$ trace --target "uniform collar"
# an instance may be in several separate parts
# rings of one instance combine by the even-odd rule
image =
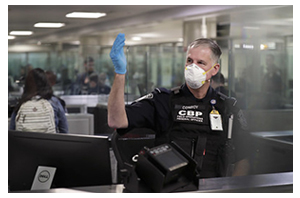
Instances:
[[[210,85],[207,92],[204,98],[200,99],[195,98],[193,94],[191,93],[186,84],[184,84],[184,86],[183,84],[181,88],[182,90],[182,91],[185,95],[193,97],[196,100],[194,101],[201,102],[206,102],[211,100],[211,96],[213,95],[213,89]]]

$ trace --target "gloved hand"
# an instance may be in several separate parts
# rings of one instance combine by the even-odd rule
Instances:
[[[125,34],[119,33],[115,40],[111,50],[110,55],[112,61],[115,68],[115,72],[119,74],[125,74],[126,72],[126,67],[127,63],[125,55],[123,49],[124,44],[125,46]]]

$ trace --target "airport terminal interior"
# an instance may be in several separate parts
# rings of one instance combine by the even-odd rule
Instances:
[[[293,5],[8,5],[8,125],[12,113],[24,90],[24,81],[28,72],[33,68],[41,68],[46,71],[52,71],[56,77],[56,82],[53,88],[54,94],[64,100],[67,110],[68,134],[50,134],[13,131],[8,130],[8,192],[144,192],[174,192],[178,191],[197,192],[293,192]],[[126,38],[124,50],[127,61],[127,68],[124,99],[125,104],[129,104],[153,91],[158,87],[170,89],[184,84],[184,69],[188,44],[198,38],[211,38],[221,47],[220,70],[225,79],[224,86],[228,91],[228,96],[236,98],[246,117],[251,142],[250,171],[247,176],[202,179],[191,182],[189,176],[179,176],[177,184],[161,183],[162,179],[148,181],[149,177],[139,179],[134,170],[136,162],[133,158],[146,146],[152,148],[156,132],[145,128],[136,128],[124,136],[119,136],[107,123],[107,103],[114,77],[114,67],[110,58],[110,53],[114,40],[119,33],[124,33]],[[96,74],[96,81],[102,84],[93,86],[91,77],[87,86],[79,85],[78,75],[87,72],[86,67]],[[51,182],[47,187],[35,184],[38,171],[47,172]],[[94,18],[81,18],[71,16],[77,12],[86,12],[99,14]],[[149,162],[139,163],[139,170],[146,173],[149,168]],[[46,167],[55,167],[54,176]],[[164,176],[159,175],[165,179],[170,172],[166,172]],[[196,188],[186,183],[196,183]],[[51,22],[52,27],[43,27]],[[23,164],[22,171],[19,164]],[[123,165],[120,160],[126,161]]]

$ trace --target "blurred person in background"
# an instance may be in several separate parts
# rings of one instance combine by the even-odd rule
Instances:
[[[210,84],[211,82],[211,87],[217,91],[222,93],[226,95],[227,96],[229,96],[229,91],[225,86],[225,79],[222,73],[218,72],[215,76],[212,76],[211,80]],[[235,93],[232,91],[231,90],[230,96],[232,97],[236,97]]]
[[[281,95],[283,85],[282,84],[282,73],[278,67],[275,63],[275,59],[274,55],[270,54],[269,53],[266,57],[266,68],[267,72],[265,74],[263,78],[263,86],[262,90],[265,92],[267,92]]]
[[[77,83],[79,87],[79,92],[82,94],[87,94],[87,92],[89,84],[89,77],[93,74],[97,74],[97,73],[94,68],[94,59],[92,57],[88,57],[84,60],[83,64],[84,68],[85,71],[77,76],[76,84]]]
[[[21,97],[12,114],[9,129],[12,130],[16,130],[16,121],[16,117],[20,108],[24,104],[28,101],[33,100],[45,99],[50,103],[54,113],[55,129],[56,133],[68,133],[68,126],[66,117],[64,109],[60,102],[53,94],[53,92],[44,70],[39,68],[34,69],[30,70],[25,80],[24,91]],[[27,117],[22,118],[25,120]]]
[[[95,74],[90,75],[89,78],[89,82],[88,93],[89,95],[104,94],[109,94],[111,88],[105,84],[106,78],[106,74],[104,73],[102,73],[98,75],[94,73]]]
[[[56,83],[57,76],[56,75],[53,71],[49,70],[48,70],[45,72],[48,79],[49,83],[52,88],[52,92],[53,91],[53,87]],[[59,100],[65,111],[65,113],[67,113],[66,104],[64,100],[57,96],[53,94],[53,96],[57,98]]]

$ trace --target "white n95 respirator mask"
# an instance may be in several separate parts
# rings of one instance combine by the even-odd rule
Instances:
[[[208,71],[205,71],[194,63],[193,64],[186,66],[185,71],[185,80],[187,84],[188,84],[190,88],[194,89],[198,89],[199,88],[205,83],[206,79],[206,73],[212,69],[215,65],[211,67]]]

